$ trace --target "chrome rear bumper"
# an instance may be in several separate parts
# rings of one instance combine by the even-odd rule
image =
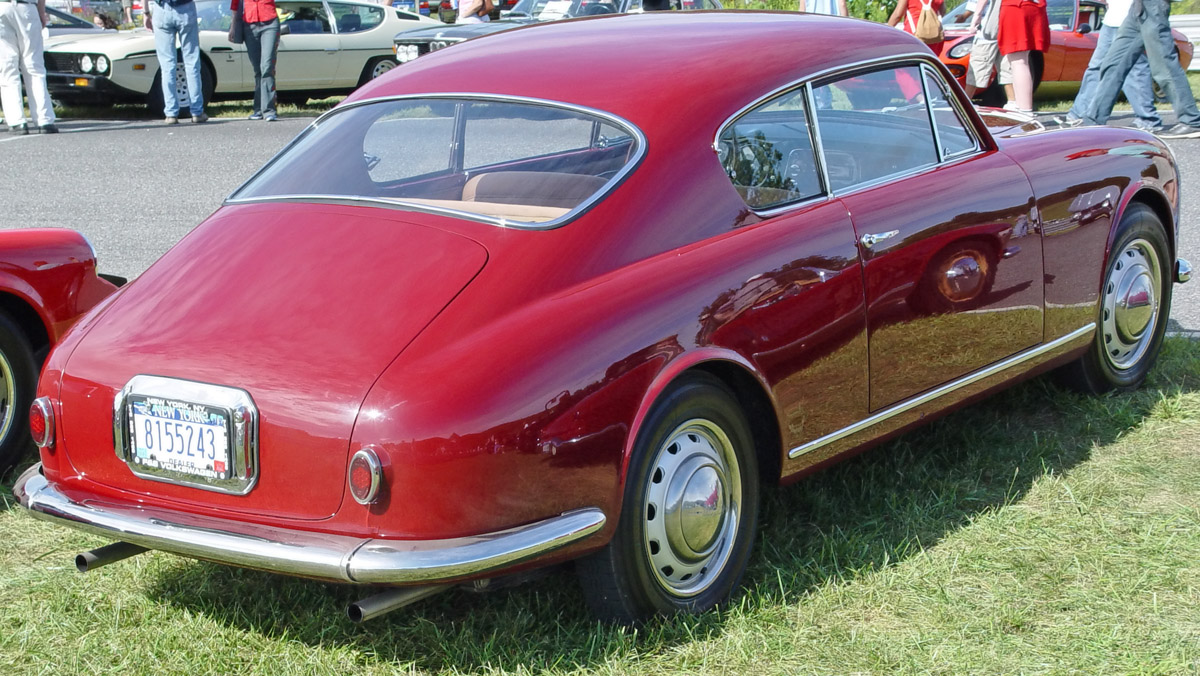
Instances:
[[[1192,275],[1192,267],[1189,261],[1179,257],[1176,262],[1175,278],[1175,282],[1180,284],[1188,282]]]
[[[72,496],[51,485],[42,474],[40,463],[23,472],[14,486],[14,495],[35,517],[144,547],[232,565],[308,577],[363,584],[420,584],[482,575],[540,556],[600,531],[606,521],[602,511],[594,508],[576,510],[529,525],[481,535],[449,539],[416,541],[361,538],[258,525],[155,508]]]

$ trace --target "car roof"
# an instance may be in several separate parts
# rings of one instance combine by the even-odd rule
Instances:
[[[932,54],[914,37],[883,24],[829,16],[779,12],[706,11],[702,12],[660,12],[540,23],[457,44],[411,61],[359,89],[346,103],[370,98],[438,92],[484,93],[560,101],[606,111],[631,121],[650,136],[669,125],[719,124],[748,103],[775,89],[833,68],[902,55],[918,55],[934,61]]]

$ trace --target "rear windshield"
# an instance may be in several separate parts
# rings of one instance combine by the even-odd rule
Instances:
[[[630,125],[608,114],[539,102],[464,98],[415,98],[380,100],[336,110],[321,119],[231,197],[231,201],[274,199],[363,199],[390,203],[400,208],[448,213],[502,225],[548,227],[561,223],[593,203],[631,170],[644,149],[641,137]]]

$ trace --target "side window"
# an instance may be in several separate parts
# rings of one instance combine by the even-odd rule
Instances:
[[[814,92],[817,108],[816,114],[830,187],[835,191],[870,182],[889,176],[936,164],[938,158],[921,81],[922,71],[917,65],[855,75],[816,88]]]
[[[967,131],[967,127],[950,101],[951,99],[944,80],[939,74],[926,70],[925,74],[926,86],[929,98],[929,102],[941,147],[942,158],[946,158],[975,150],[977,146],[973,136]]]
[[[287,25],[291,34],[313,34],[332,33],[331,23],[322,3],[318,2],[288,2],[277,4],[277,10],[280,14],[281,26]]]
[[[1051,30],[1066,31],[1073,30],[1074,24],[1076,4],[1075,0],[1047,0],[1046,5],[1047,15]]]
[[[512,161],[517,158],[528,158],[550,155],[589,148],[594,130],[593,120],[551,109],[532,109],[528,106],[505,103],[471,103],[465,110],[465,141],[463,153],[463,167],[471,170]],[[516,129],[526,133],[514,133]]]
[[[822,191],[807,115],[805,88],[799,88],[774,99],[743,115],[723,130],[718,143],[719,157],[731,182],[749,206],[756,208],[767,208],[819,195]]]
[[[352,5],[334,2],[329,4],[338,33],[349,33],[365,31],[381,24],[384,17],[384,6],[374,6]]]

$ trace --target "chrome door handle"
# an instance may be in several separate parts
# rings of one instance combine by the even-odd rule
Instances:
[[[860,238],[860,242],[864,247],[869,249],[879,242],[899,235],[899,230],[892,230],[883,233],[865,234]]]

